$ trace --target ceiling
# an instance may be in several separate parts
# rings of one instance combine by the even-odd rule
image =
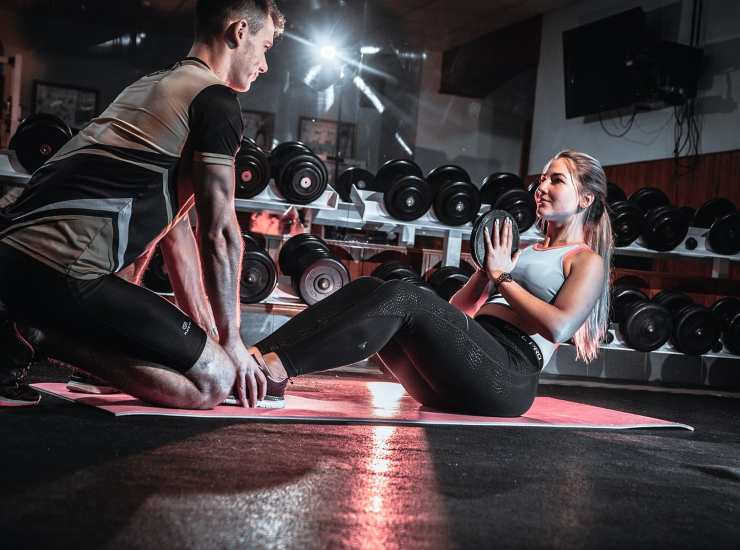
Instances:
[[[399,21],[409,46],[414,48],[439,51],[463,44],[474,38],[572,3],[574,0],[368,0],[368,6],[373,10]],[[149,25],[153,21],[192,16],[196,0],[122,0],[102,2],[95,0],[3,0],[4,9],[30,14],[62,14],[65,19],[80,18],[94,21],[113,20],[120,23],[145,20]],[[365,0],[278,0],[280,7],[287,15],[289,24],[308,10],[322,8],[335,10],[342,5],[361,10]]]

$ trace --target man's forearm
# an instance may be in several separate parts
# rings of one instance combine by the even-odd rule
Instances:
[[[242,257],[242,242],[235,216],[232,223],[216,234],[204,234],[199,230],[199,239],[205,286],[209,297],[220,339],[222,345],[240,339],[239,331],[240,323],[240,312],[238,291]]]

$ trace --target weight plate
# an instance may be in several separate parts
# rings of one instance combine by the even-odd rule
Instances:
[[[711,310],[718,321],[721,329],[723,331],[727,328],[734,317],[740,313],[740,299],[733,297],[725,297],[718,300],[712,305]]]
[[[9,142],[9,148],[15,150],[18,160],[27,171],[32,173],[40,167],[56,153],[72,136],[71,130],[62,120],[53,115],[45,113],[39,113],[28,117],[21,123]]]
[[[723,343],[729,352],[735,355],[740,355],[740,313],[733,317],[729,325],[723,332]]]
[[[350,279],[348,270],[340,261],[335,258],[320,258],[304,269],[298,281],[294,286],[302,299],[305,303],[310,305],[318,302],[330,295],[349,283]]]
[[[667,308],[671,313],[672,316],[676,317],[679,311],[684,308],[691,305],[694,303],[691,297],[684,293],[674,291],[662,290],[654,296],[652,301]]]
[[[463,287],[470,278],[470,274],[459,267],[453,266],[445,266],[435,271],[429,279],[429,284],[436,293],[444,300],[449,301],[454,294]]]
[[[493,226],[496,219],[500,220],[502,225],[504,219],[508,218],[512,220],[512,254],[518,250],[519,244],[519,231],[515,219],[508,212],[500,210],[491,210],[478,218],[474,224],[471,232],[470,243],[471,254],[473,259],[479,267],[483,267],[485,258],[485,251],[484,229],[488,229],[489,233],[493,240]]]
[[[452,226],[459,226],[469,222],[475,218],[480,208],[480,198],[478,189],[470,182],[456,180],[458,181],[449,181],[443,184],[436,193],[433,203],[433,208],[436,216],[442,223]]]
[[[630,287],[615,287],[612,292],[611,315],[611,320],[621,325],[625,320],[632,305],[636,302],[645,302],[649,301],[648,296],[643,292],[636,288]]]
[[[638,205],[644,213],[646,213],[661,206],[668,206],[670,201],[666,194],[661,189],[650,187],[642,188],[630,195],[629,200]]]
[[[420,274],[414,270],[412,266],[402,261],[391,261],[382,264],[375,268],[371,274],[372,277],[375,277],[385,281],[396,279],[402,279],[415,278],[421,280]]]
[[[335,188],[344,202],[351,202],[350,190],[353,185],[359,189],[364,190],[371,190],[374,182],[375,176],[370,172],[361,168],[355,167],[351,167],[342,172],[335,185]]]
[[[710,351],[719,336],[718,324],[711,311],[700,305],[695,304],[681,310],[678,317],[674,319],[674,326],[672,342],[677,349],[686,355],[701,355]]]
[[[383,196],[384,205],[389,215],[397,220],[410,221],[420,218],[429,210],[433,197],[430,187],[425,180],[417,176],[409,175],[394,180],[386,190]]]
[[[278,263],[281,273],[288,276],[293,272],[296,258],[296,251],[301,244],[307,241],[320,242],[319,237],[308,233],[304,233],[292,237],[282,245],[278,258]]]
[[[250,139],[246,138],[242,140],[240,149],[235,159],[235,167],[236,197],[245,199],[254,197],[263,191],[269,182],[270,176],[270,164],[267,154]]]
[[[513,217],[517,223],[518,229],[520,233],[524,232],[530,228],[536,220],[536,204],[533,196],[524,189],[519,189],[509,188],[498,194],[492,206],[493,209],[503,210],[509,212]]]
[[[406,176],[415,176],[419,178],[423,178],[423,173],[420,167],[415,163],[408,159],[396,159],[388,161],[382,165],[376,174],[374,185],[377,191],[385,193],[395,181]]]
[[[319,198],[326,188],[328,179],[324,174],[323,163],[318,157],[308,154],[300,154],[287,158],[281,166],[276,181],[279,189],[287,201],[296,204],[307,204]]]
[[[485,177],[482,181],[480,191],[482,204],[494,204],[498,195],[506,190],[515,189],[524,189],[521,178],[515,174],[503,172],[497,172]]]
[[[657,349],[666,343],[670,337],[673,325],[670,313],[667,309],[657,304],[648,302],[633,302],[620,326],[622,337],[627,346],[638,351],[647,352]]]
[[[736,212],[736,208],[733,202],[725,198],[717,197],[706,201],[696,212],[694,218],[694,227],[710,228],[713,223],[719,218],[730,213]]]
[[[634,275],[626,275],[614,280],[612,284],[612,288],[625,287],[631,287],[639,289],[649,289],[649,283],[644,279],[638,276]]]
[[[677,246],[685,239],[689,228],[687,222],[678,209],[668,206],[663,206],[650,211],[643,219],[641,233],[643,244],[648,248],[659,251],[666,251],[674,249]]]
[[[740,213],[734,212],[726,214],[715,220],[710,229],[707,236],[707,244],[710,249],[718,254],[729,255],[734,255],[740,252]]]
[[[462,167],[455,165],[442,165],[430,171],[426,178],[427,181],[436,195],[444,184],[451,182],[471,182],[470,176]]]
[[[628,199],[623,189],[617,184],[613,182],[607,182],[607,203],[610,204],[620,201],[624,201]]]
[[[313,154],[312,150],[306,145],[298,141],[287,141],[279,144],[270,152],[270,163],[281,163],[289,156],[300,154]]]
[[[258,303],[269,297],[274,290],[277,284],[277,271],[274,263],[265,252],[258,250],[248,250],[243,256],[241,277],[240,280],[240,301],[247,304]]]
[[[616,201],[609,206],[607,210],[609,214],[612,227],[612,231],[615,247],[627,246],[633,242],[639,237],[642,227],[643,212],[635,203],[628,201]]]
[[[245,250],[251,250],[266,251],[266,239],[264,235],[257,233],[247,232],[242,235]]]

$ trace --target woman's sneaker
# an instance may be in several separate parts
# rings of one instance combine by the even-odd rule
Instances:
[[[67,382],[66,386],[69,391],[76,393],[82,393],[100,395],[119,393],[119,391],[104,380],[100,378],[77,369],[75,369]]]
[[[42,395],[28,385],[28,374],[35,355],[34,347],[20,334],[13,322],[5,321],[0,324],[0,407],[15,407],[36,406],[40,401]]]

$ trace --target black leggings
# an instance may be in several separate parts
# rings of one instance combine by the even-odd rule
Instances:
[[[519,416],[528,410],[534,400],[541,366],[535,353],[521,342],[523,333],[506,322],[478,323],[433,293],[409,283],[396,280],[386,282],[365,276],[356,280],[293,318],[257,345],[262,353],[277,352],[290,376],[312,373],[360,361],[376,353],[412,397],[428,407],[466,413],[496,416]]]

